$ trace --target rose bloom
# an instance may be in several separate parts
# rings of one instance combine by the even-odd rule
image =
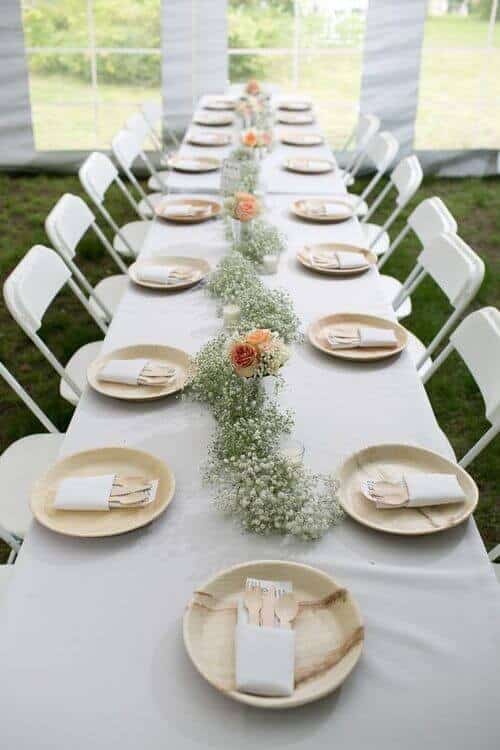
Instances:
[[[268,132],[262,132],[261,135],[261,139],[262,145],[268,146],[271,142],[271,134]]]
[[[260,91],[260,86],[257,80],[256,79],[252,79],[248,81],[246,88],[246,92],[250,94],[258,94]]]
[[[256,329],[247,335],[246,342],[259,350],[264,349],[268,345],[271,340],[271,331],[268,329]]]
[[[237,199],[234,211],[234,217],[243,222],[250,221],[258,215],[258,204],[256,200],[252,195],[250,198],[241,199]]]
[[[259,353],[255,347],[245,342],[235,342],[230,349],[230,357],[233,368],[239,376],[247,378],[252,377],[256,372],[259,360]]]
[[[249,130],[242,134],[242,141],[245,146],[254,148],[257,144],[258,140],[257,134],[255,130]]]

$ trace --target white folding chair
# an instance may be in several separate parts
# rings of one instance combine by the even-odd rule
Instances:
[[[371,138],[366,148],[364,157],[360,165],[366,161],[375,169],[375,173],[361,194],[348,193],[357,216],[362,217],[368,213],[369,209],[367,200],[376,186],[390,167],[399,149],[399,144],[396,138],[390,132],[384,131],[378,133]]]
[[[138,216],[140,216],[138,205],[119,175],[117,169],[109,157],[101,152],[92,152],[80,168],[79,173],[80,181],[87,194],[110,227],[115,233],[113,240],[113,247],[122,256],[135,258],[139,254],[146,236],[152,223],[145,220],[130,222],[121,227],[118,226],[104,204],[106,193],[112,184],[116,184]]]
[[[151,139],[151,130],[147,120],[141,110],[128,118],[125,124],[126,129],[133,133],[137,138],[142,146],[147,138]],[[158,171],[158,178],[154,175],[150,176],[148,180],[148,189],[155,191],[161,191],[165,185],[168,185],[169,172],[168,168],[169,159],[172,155],[174,151],[168,152],[157,150],[161,164],[167,167],[167,169]]]
[[[356,144],[353,153],[344,168],[338,171],[347,186],[352,185],[366,154],[366,149],[371,140],[380,129],[380,119],[374,115],[365,115],[361,114],[355,127],[348,138],[343,148],[344,152],[348,150],[353,142]]]
[[[381,268],[411,230],[415,233],[423,246],[436,236],[445,233],[457,233],[457,224],[454,218],[441,199],[437,197],[433,197],[424,200],[416,207],[408,217],[405,225],[380,259],[378,265],[379,269]],[[402,291],[402,285],[399,280],[389,275],[381,274],[379,279],[385,297],[392,303]],[[412,309],[411,296],[406,296],[404,302],[398,306],[396,313],[398,320],[402,320],[411,314]]]
[[[167,184],[163,182],[161,178],[142,148],[142,144],[137,135],[128,130],[123,129],[113,139],[111,143],[111,148],[114,156],[118,164],[125,174],[141,198],[138,207],[140,215],[144,218],[150,218],[154,216],[155,212],[155,208],[162,199],[164,193],[168,192]],[[162,192],[147,194],[138,181],[132,171],[132,165],[138,158],[146,167],[150,175],[158,178],[158,185],[160,183]]]
[[[488,552],[488,559],[492,562],[493,570],[498,581],[500,584],[500,562],[496,562],[499,557],[500,559],[500,544],[498,544]]]
[[[402,159],[391,173],[388,182],[372,204],[362,221],[361,227],[368,243],[368,247],[378,256],[383,255],[389,249],[390,241],[388,231],[402,211],[418,190],[423,180],[423,172],[418,158],[414,155]],[[394,208],[383,225],[368,223],[368,219],[374,214],[393,189],[396,191]]]
[[[73,354],[65,367],[60,362],[38,334],[45,313],[60,290],[67,284],[104,333],[106,328],[98,316],[93,313],[91,306],[80,288],[73,279],[69,268],[63,260],[53,249],[40,245],[33,246],[7,278],[3,286],[4,299],[10,314],[39,350],[60,377],[60,395],[71,404],[76,405],[86,384],[87,367],[98,355],[101,345],[101,341],[92,342],[84,345]]]
[[[421,377],[431,368],[432,362],[431,356],[439,345],[449,336],[482,284],[485,268],[482,260],[457,234],[446,233],[436,236],[426,243],[417,260],[416,265],[404,283],[400,294],[394,304],[395,306],[416,290],[425,277],[431,277],[448,299],[453,309],[450,315],[428,346],[424,345],[414,334],[410,333],[408,347]]]
[[[83,199],[67,192],[57,202],[45,220],[45,228],[51,243],[58,252],[84,291],[88,294],[91,308],[95,314],[107,322],[111,321],[113,312],[117,307],[128,281],[127,267],[97,224],[96,220],[94,215]],[[87,278],[76,265],[75,260],[77,246],[90,228],[104,248],[111,256],[122,273],[118,275],[112,275],[100,281],[96,286],[92,287]]]
[[[423,379],[424,383],[428,381],[453,351],[457,352],[472,375],[482,395],[485,406],[485,415],[491,426],[459,462],[462,467],[467,467],[496,436],[500,430],[500,311],[493,307],[485,307],[469,314],[460,324],[450,336],[450,341],[433,363]],[[490,552],[492,560],[500,554],[500,548],[496,548]]]
[[[2,493],[0,500],[0,535],[16,553],[19,548],[19,541],[24,538],[31,520],[31,514],[29,506],[29,497],[32,484],[58,457],[64,437],[22,386],[0,361],[0,375],[19,397],[46,429],[48,433],[40,434],[32,434],[19,439],[8,446],[0,457],[0,486],[9,489]]]
[[[179,141],[175,133],[164,120],[163,115],[162,107],[161,103],[155,100],[149,100],[141,105],[141,110],[149,125],[152,139],[159,151],[163,152],[163,143],[162,132],[165,131],[173,142],[176,148],[179,146]]]

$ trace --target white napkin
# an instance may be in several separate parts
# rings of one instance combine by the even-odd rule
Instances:
[[[219,136],[215,133],[202,133],[190,132],[187,138],[196,140],[200,142],[211,143],[215,143],[219,142]]]
[[[405,504],[409,507],[420,507],[430,505],[438,505],[465,501],[466,498],[455,474],[436,474],[416,473],[403,475],[403,480],[408,490],[408,502]]]
[[[150,360],[142,358],[140,359],[118,360],[110,360],[100,371],[98,375],[98,379],[103,381],[119,383],[130,385],[138,385],[139,377]]]
[[[192,170],[198,170],[204,167],[198,160],[191,159],[187,159],[181,158],[183,159],[177,159],[173,162],[173,166],[181,169]]]
[[[138,265],[136,268],[136,275],[139,280],[145,282],[162,284],[167,286],[177,284],[188,280],[188,277],[181,279],[172,275],[175,269],[165,266],[150,264],[152,265]]]
[[[392,329],[381,329],[361,326],[358,330],[359,336],[359,348],[382,347],[395,347],[398,343],[396,335]]]
[[[161,206],[161,214],[164,216],[187,216],[205,214],[212,212],[210,206],[198,206],[190,204],[165,204]]]
[[[330,202],[331,203],[326,202],[322,204],[314,203],[310,201],[305,201],[304,206],[307,212],[313,215],[326,216],[333,216],[341,213],[350,214],[351,210],[349,206],[342,204]]]
[[[236,679],[237,689],[243,692],[273,697],[290,696],[294,691],[295,633],[293,629],[262,627],[248,624],[248,614],[242,600],[238,605],[238,617],[235,636],[236,666]],[[275,585],[291,592],[292,588],[290,582],[277,582],[259,581],[261,585]]]
[[[76,511],[80,510],[95,511],[110,511],[109,500],[115,475],[113,474],[88,477],[70,477],[62,481],[58,487],[54,503],[54,507],[59,510],[69,510]]]
[[[214,112],[210,113],[202,112],[200,113],[196,113],[194,119],[199,122],[212,124],[231,123],[233,120],[232,116],[228,116],[226,112],[218,113]]]

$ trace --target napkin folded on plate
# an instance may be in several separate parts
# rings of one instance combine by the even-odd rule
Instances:
[[[175,285],[188,280],[194,275],[187,271],[184,273],[177,268],[151,264],[149,265],[138,265],[135,272],[139,280],[145,282],[162,284],[168,286]]]
[[[177,159],[172,162],[172,167],[189,170],[198,170],[203,168],[203,165],[197,160],[180,158],[182,159]]]
[[[63,480],[58,486],[54,503],[54,508],[58,510],[77,511],[110,511],[112,507],[120,507],[123,500],[123,506],[128,508],[141,507],[150,503],[154,500],[158,485],[158,480],[145,480],[143,484],[151,485],[146,496],[140,491],[127,493],[127,488],[117,488],[118,494],[112,495],[114,485],[118,478],[114,473],[96,476],[84,477],[70,477]]]
[[[191,204],[166,204],[161,207],[161,212],[163,216],[181,216],[204,215],[211,212],[211,206],[199,206]]]
[[[344,209],[347,215],[350,211],[349,206],[339,203],[327,202],[320,204],[308,201],[305,201],[304,206],[307,212],[312,215],[325,216],[334,216]]]
[[[310,251],[310,260],[318,266],[328,269],[342,269],[344,270],[365,267],[368,263],[366,257],[361,253],[341,251],[329,252],[318,252]]]
[[[99,380],[135,386],[140,385],[147,385],[152,386],[163,385],[167,382],[173,380],[176,374],[175,368],[164,365],[159,365],[146,358],[139,358],[135,359],[120,359],[110,360],[100,371],[98,375]]]
[[[458,481],[456,475],[439,473],[404,473],[400,481],[392,482],[382,480],[364,482],[363,492],[368,499],[375,503],[377,509],[386,509],[406,507],[420,507],[440,505],[466,501],[466,497]]]
[[[394,331],[391,329],[381,329],[361,326],[350,331],[340,328],[332,328],[327,334],[327,339],[331,346],[336,349],[367,348],[393,348],[398,345],[398,341]]]
[[[191,132],[187,135],[189,139],[194,139],[201,142],[211,143],[215,143],[219,142],[219,137],[216,133],[208,132],[196,133],[198,132]]]
[[[235,637],[236,663],[236,681],[237,689],[243,692],[272,697],[288,696],[292,694],[294,689],[295,633],[292,629],[284,629],[277,627],[261,627],[248,623],[248,614],[242,599],[238,604],[238,613]],[[287,591],[292,591],[291,582],[258,581],[252,578],[252,584],[259,584],[261,588],[270,586]]]

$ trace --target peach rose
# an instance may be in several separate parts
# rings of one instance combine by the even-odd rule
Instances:
[[[236,201],[245,200],[255,201],[256,200],[254,195],[250,193],[241,191],[237,191],[234,195]]]
[[[245,146],[252,148],[256,146],[258,141],[257,134],[255,130],[249,130],[242,134],[242,141]]]
[[[235,342],[230,349],[230,357],[233,368],[239,376],[247,378],[251,377],[255,374],[259,360],[259,353],[255,347],[245,342]]]
[[[264,350],[271,340],[271,331],[268,329],[256,329],[247,335],[246,342],[254,347],[259,351]]]
[[[254,95],[258,94],[260,91],[260,86],[257,80],[255,79],[250,79],[247,84],[246,88],[246,92],[249,94]]]
[[[258,208],[258,204],[256,200],[252,195],[251,197],[237,200],[234,211],[234,217],[242,222],[246,222],[251,220],[257,216],[259,212]]]

